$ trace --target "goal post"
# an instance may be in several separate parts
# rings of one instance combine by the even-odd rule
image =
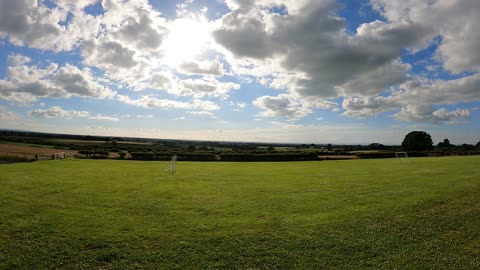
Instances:
[[[171,159],[166,167],[166,168],[162,171],[166,173],[175,174],[176,172],[176,167],[177,155],[173,155]]]
[[[407,152],[395,152],[395,155],[396,159],[402,162],[407,160],[408,156]]]

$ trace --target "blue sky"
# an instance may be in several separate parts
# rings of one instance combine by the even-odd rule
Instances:
[[[480,141],[480,54],[480,33],[471,27],[479,24],[480,3],[475,0],[437,1],[391,0],[350,1],[346,0],[262,0],[256,1],[224,0],[153,1],[85,0],[13,1],[0,0],[0,128],[76,134],[206,140],[354,144],[380,143],[397,145],[410,130],[424,130],[431,134],[435,144],[447,137],[453,144],[474,143]]]

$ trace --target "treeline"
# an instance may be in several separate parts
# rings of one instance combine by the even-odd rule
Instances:
[[[179,161],[216,161],[239,162],[258,162],[291,161],[302,161],[319,160],[318,156],[314,153],[264,153],[260,154],[254,153],[224,153],[220,154],[204,153],[166,153],[144,152],[132,152],[130,155],[130,159],[135,160],[142,160],[144,161],[157,160],[161,161],[170,160],[173,154],[177,155]]]

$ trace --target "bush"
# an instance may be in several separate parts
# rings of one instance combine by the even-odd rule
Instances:
[[[77,152],[81,155],[85,155],[87,158],[100,159],[104,159],[108,158],[109,153],[108,151],[100,150],[81,150]]]

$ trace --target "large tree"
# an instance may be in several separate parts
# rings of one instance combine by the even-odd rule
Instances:
[[[402,148],[406,151],[424,151],[433,149],[433,142],[431,138],[430,134],[427,133],[423,131],[412,131],[406,135],[402,143]]]

